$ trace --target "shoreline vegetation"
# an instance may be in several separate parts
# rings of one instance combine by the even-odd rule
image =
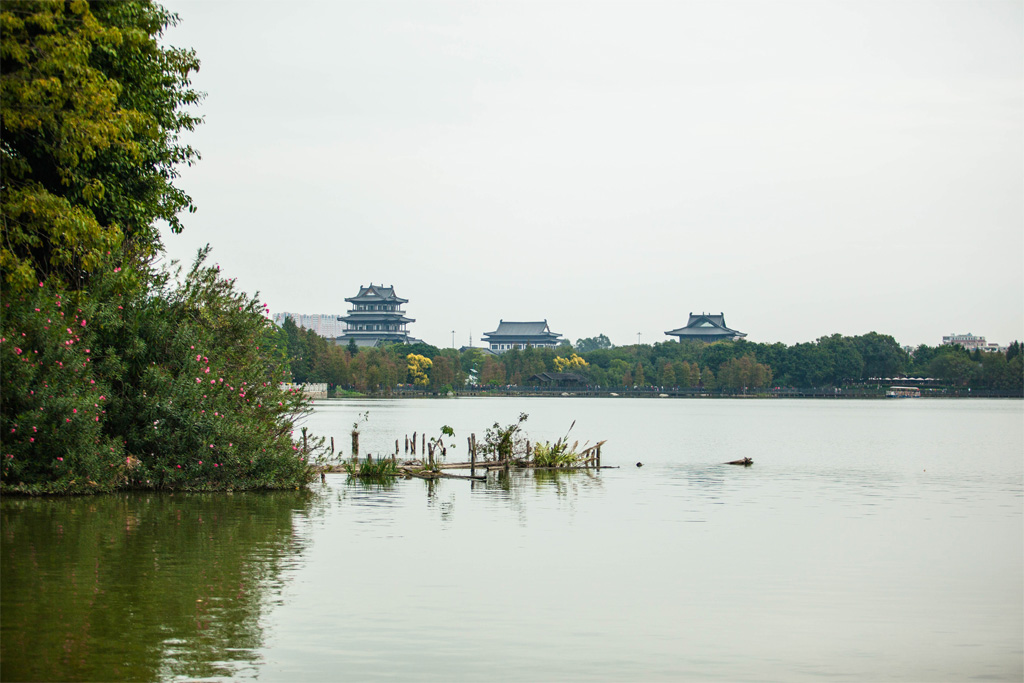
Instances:
[[[1024,357],[1020,341],[1010,344],[1007,353],[970,351],[958,346],[920,346],[909,354],[891,336],[872,332],[857,336],[829,335],[812,342],[793,344],[726,341],[713,343],[668,341],[645,345],[612,346],[605,335],[577,341],[574,347],[512,349],[496,356],[479,348],[443,349],[422,343],[363,348],[339,346],[309,330],[298,328],[289,317],[279,329],[281,345],[294,383],[327,383],[329,396],[370,397],[474,395],[515,395],[644,396],[715,397],[730,396],[862,398],[884,397],[890,386],[917,386],[924,396],[963,397],[1024,397]]]

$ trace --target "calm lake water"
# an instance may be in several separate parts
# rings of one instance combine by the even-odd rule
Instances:
[[[1024,402],[976,400],[835,401],[516,398],[320,402],[307,424],[348,450],[350,425],[365,411],[361,452],[392,453],[395,438],[452,425],[459,439],[448,460],[464,460],[466,435],[527,412],[530,439],[556,439],[576,420],[572,435],[582,441],[607,439],[601,472],[526,474],[485,482],[410,480],[387,488],[358,486],[335,474],[308,492],[219,495],[132,494],[69,500],[2,500],[0,675],[5,680],[131,679],[400,680],[1016,680],[1024,679]],[[719,464],[746,455],[756,460],[750,469]]]

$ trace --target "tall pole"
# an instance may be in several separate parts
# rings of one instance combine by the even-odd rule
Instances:
[[[637,333],[638,343],[637,341],[638,347],[641,343],[641,333],[639,332]]]
[[[452,346],[453,350],[455,348],[454,343],[455,345],[455,330],[452,330],[451,335],[452,333]]]

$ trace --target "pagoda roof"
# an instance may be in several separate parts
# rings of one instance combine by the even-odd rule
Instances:
[[[379,322],[391,324],[403,324],[415,322],[415,319],[409,318],[397,312],[379,311],[354,311],[348,315],[339,317],[338,320],[348,323],[358,322],[359,323],[368,323]]]
[[[384,287],[383,285],[371,285],[365,287],[361,286],[358,294],[353,297],[346,298],[345,301],[352,303],[377,303],[381,302],[398,303],[407,303],[408,301],[397,296],[394,292],[393,286]]]
[[[546,320],[534,322],[524,322],[506,321],[500,320],[497,330],[490,332],[484,333],[483,337],[494,336],[533,337],[539,337],[556,338],[561,335],[551,332]]]
[[[716,314],[701,313],[695,314],[691,312],[687,324],[683,327],[665,332],[666,335],[677,336],[681,339],[685,337],[727,337],[734,338],[747,336],[746,334],[727,327],[724,318],[724,313]]]

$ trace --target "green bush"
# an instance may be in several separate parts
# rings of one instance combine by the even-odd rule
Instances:
[[[317,439],[307,453],[293,438],[294,420],[309,408],[303,395],[278,388],[287,371],[283,356],[272,343],[273,328],[257,299],[235,289],[234,282],[220,277],[217,267],[204,265],[208,250],[203,250],[179,284],[168,273],[108,268],[93,279],[91,290],[65,294],[46,285],[4,304],[0,348],[3,377],[0,416],[4,437],[0,491],[28,493],[78,493],[130,488],[200,490],[287,488],[305,485],[314,474],[310,459],[322,456],[322,441]]]

